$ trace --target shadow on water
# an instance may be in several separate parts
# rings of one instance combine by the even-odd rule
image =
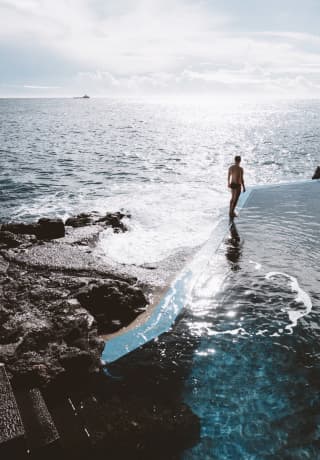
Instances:
[[[187,313],[183,312],[179,317],[173,330],[168,333],[163,334],[157,339],[134,351],[108,366],[108,372],[117,378],[110,382],[108,389],[105,386],[102,390],[105,396],[110,400],[110,394],[122,401],[124,407],[133,408],[133,421],[142,414],[148,412],[149,426],[141,436],[141,446],[131,444],[126,440],[127,445],[120,458],[167,459],[178,460],[182,451],[193,446],[199,441],[200,429],[199,419],[182,399],[184,383],[188,376],[192,366],[194,351],[198,345],[198,338],[190,336],[187,324],[189,320]]]

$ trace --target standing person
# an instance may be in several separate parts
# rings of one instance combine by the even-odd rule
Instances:
[[[231,195],[229,215],[231,219],[232,218],[237,217],[235,210],[241,191],[241,185],[244,193],[245,192],[244,177],[244,172],[242,167],[240,167],[241,157],[239,156],[235,156],[235,163],[229,167],[228,174],[228,186],[231,190]]]

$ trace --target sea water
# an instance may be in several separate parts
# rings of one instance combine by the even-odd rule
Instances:
[[[129,232],[122,234],[104,233],[99,242],[100,253],[118,262],[133,264],[155,263],[173,254],[179,249],[197,247],[207,239],[213,226],[228,206],[227,169],[236,154],[242,155],[247,185],[310,178],[319,160],[320,140],[320,101],[265,102],[261,103],[243,102],[226,103],[214,99],[207,101],[96,99],[0,99],[0,221],[15,220],[32,220],[45,216],[58,216],[64,218],[76,213],[95,210],[103,212],[125,209],[133,216],[128,222]]]

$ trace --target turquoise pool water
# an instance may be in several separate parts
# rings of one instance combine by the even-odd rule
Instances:
[[[192,299],[182,320],[192,337],[198,337],[199,343],[193,353],[191,371],[185,382],[184,399],[201,419],[201,441],[197,446],[183,454],[182,459],[295,459],[320,459],[320,274],[319,270],[320,248],[320,181],[254,189],[234,226],[230,226],[230,233],[211,260],[193,290]]]

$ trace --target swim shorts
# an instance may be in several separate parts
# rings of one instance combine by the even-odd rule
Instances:
[[[236,183],[232,182],[230,185],[231,189],[239,189],[241,188],[241,184]]]

